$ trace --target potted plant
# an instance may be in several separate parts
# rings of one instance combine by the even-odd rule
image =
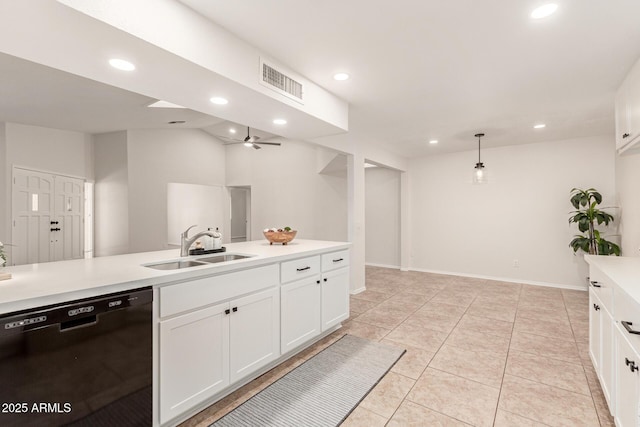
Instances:
[[[593,255],[614,255],[619,256],[621,252],[620,247],[615,243],[605,240],[600,231],[595,228],[595,224],[600,225],[604,224],[605,226],[614,221],[614,216],[596,207],[602,202],[602,195],[596,190],[592,188],[585,190],[572,188],[570,202],[576,210],[571,212],[569,223],[576,223],[580,232],[585,233],[585,235],[576,235],[570,243],[570,247],[576,252],[580,250]]]
[[[0,268],[4,267],[6,263],[6,256],[4,252],[4,246],[2,242],[0,242]]]

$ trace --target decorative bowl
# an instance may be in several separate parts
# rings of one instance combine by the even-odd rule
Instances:
[[[293,230],[291,231],[281,231],[283,232],[275,231],[263,231],[265,238],[269,241],[271,246],[274,243],[281,243],[286,246],[287,244],[294,239],[297,233],[297,230]]]

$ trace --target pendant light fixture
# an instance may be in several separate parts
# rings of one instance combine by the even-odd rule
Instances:
[[[487,183],[488,178],[487,171],[484,165],[481,161],[480,155],[481,143],[481,137],[484,137],[486,135],[483,133],[478,133],[473,136],[478,137],[478,161],[474,167],[473,176],[473,184],[483,184]]]

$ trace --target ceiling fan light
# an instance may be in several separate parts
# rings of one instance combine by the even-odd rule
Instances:
[[[248,141],[246,143],[245,141],[243,145],[246,147],[253,147],[253,143]]]

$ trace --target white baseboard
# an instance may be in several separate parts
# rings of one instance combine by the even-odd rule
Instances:
[[[366,287],[364,286],[355,290],[350,291],[351,296],[352,295],[355,295],[365,291],[366,289]]]
[[[424,269],[410,268],[410,271],[412,271],[448,275],[466,277],[482,279],[525,284],[529,285],[551,287],[571,290],[588,291],[588,286],[580,286],[561,284],[546,282],[535,281],[511,278],[488,276],[465,273],[442,271],[438,270]]]
[[[374,263],[365,263],[365,266],[377,267],[395,269],[400,269],[400,266],[396,265],[390,265]]]

